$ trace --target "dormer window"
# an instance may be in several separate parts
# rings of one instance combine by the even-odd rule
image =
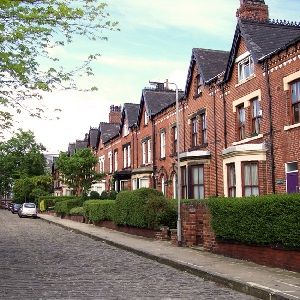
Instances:
[[[254,63],[253,59],[251,55],[250,55],[245,58],[238,63],[238,81],[240,82],[245,80],[250,77],[254,74]]]
[[[199,75],[201,74],[197,75],[196,80],[196,85],[197,89],[196,92],[196,96],[201,96],[203,88],[203,80],[201,76]]]
[[[128,121],[126,120],[125,119],[123,130],[123,136],[127,136],[129,133],[128,125]]]
[[[144,116],[144,125],[147,125],[148,123],[149,118],[146,110],[145,109]]]

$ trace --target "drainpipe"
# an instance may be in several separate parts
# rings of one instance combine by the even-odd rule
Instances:
[[[271,166],[272,191],[274,195],[275,193],[275,169],[274,150],[274,131],[273,127],[272,108],[272,97],[270,83],[270,79],[268,71],[268,65],[269,59],[267,59],[264,63],[263,67],[266,75],[267,92],[269,108],[269,126],[270,146]]]
[[[227,146],[227,123],[226,106],[226,100],[225,93],[224,84],[223,83],[221,88],[222,88],[223,104],[223,118],[224,134],[224,147],[226,150]]]
[[[215,187],[216,197],[218,197],[218,168],[217,161],[218,163],[217,156],[217,136],[216,119],[216,83],[213,86],[213,104],[214,116],[213,120],[214,124],[213,123],[214,129],[214,137],[215,143],[214,147],[215,163],[215,175],[216,173]]]
[[[155,129],[155,118],[153,115],[151,119],[152,123],[152,150],[151,148],[152,155],[153,173],[153,178],[152,176],[153,184],[153,188],[156,189],[156,182],[155,177],[157,165],[156,162],[156,146]]]

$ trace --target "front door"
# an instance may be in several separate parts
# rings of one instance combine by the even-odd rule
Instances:
[[[297,172],[286,173],[287,177],[287,193],[295,193],[299,191],[298,188],[299,185],[298,180],[298,172]]]

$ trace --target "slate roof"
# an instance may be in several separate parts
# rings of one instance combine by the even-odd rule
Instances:
[[[101,122],[99,126],[100,136],[102,140],[103,143],[105,143],[109,141],[111,139],[115,137],[119,134],[120,126],[120,124],[118,123],[109,123]]]
[[[261,61],[267,57],[287,47],[291,44],[295,42],[300,40],[300,26],[294,26],[287,22],[281,22],[271,21],[264,23],[254,22],[244,20],[240,20],[239,24],[241,35],[245,38],[247,45],[252,51],[253,58],[257,61]]]
[[[123,107],[123,111],[127,118],[128,120],[128,126],[129,128],[136,124],[137,124],[138,117],[140,104],[130,103],[125,103]],[[122,116],[122,123],[123,121],[123,114]]]
[[[69,143],[68,148],[68,155],[73,155],[75,152],[75,143]]]
[[[75,147],[76,150],[81,150],[79,149],[87,148],[88,144],[88,141],[86,140],[76,140]]]
[[[292,45],[300,40],[300,25],[296,23],[284,21],[274,21],[262,22],[246,20],[239,20],[237,26],[231,49],[230,56],[226,71],[224,77],[225,82],[230,78],[239,43],[241,37],[243,37],[246,43],[247,47],[256,63],[261,63],[266,59]]]
[[[189,89],[192,83],[192,74],[195,63],[196,64],[200,73],[200,74],[203,79],[205,83],[208,83],[217,76],[226,70],[227,62],[228,64],[229,52],[227,51],[216,50],[199,48],[195,48],[192,50],[192,54],[188,73],[185,91],[186,95],[187,95]]]
[[[174,90],[169,90],[163,89],[165,90],[151,89],[145,88],[142,93],[142,98],[140,106],[140,113],[141,113],[142,106],[144,102],[145,103],[146,109],[149,117],[155,116],[157,114],[163,110],[176,103],[176,94]],[[180,100],[184,95],[185,94],[181,91],[180,90],[178,94]]]
[[[90,128],[89,133],[88,142],[88,146],[93,147],[91,148],[96,149],[98,146],[99,140],[99,136],[100,134],[98,128]]]

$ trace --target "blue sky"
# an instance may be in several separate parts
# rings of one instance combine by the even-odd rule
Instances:
[[[64,92],[54,92],[44,96],[46,105],[51,108],[59,107],[63,110],[58,121],[19,119],[18,127],[33,130],[38,141],[45,145],[49,153],[56,153],[67,150],[68,143],[83,138],[90,126],[97,127],[100,121],[108,121],[109,106],[113,104],[117,105],[127,102],[139,103],[142,89],[148,85],[148,80],[169,80],[178,84],[180,88],[184,89],[192,48],[204,48],[224,50],[230,50],[236,22],[235,12],[239,6],[239,0],[217,0],[213,1],[201,0],[155,0],[151,1],[141,0],[107,0],[108,10],[113,20],[119,21],[120,32],[108,32],[109,41],[88,42],[82,38],[66,48],[58,48],[54,50],[64,64],[72,66],[77,64],[90,53],[98,51],[102,55],[93,65],[95,76],[87,78],[80,78],[79,83],[82,87],[97,86],[99,90],[93,93],[85,93],[72,91]],[[266,4],[269,5],[270,17],[276,19],[285,19],[299,22],[300,0],[266,0]]]

